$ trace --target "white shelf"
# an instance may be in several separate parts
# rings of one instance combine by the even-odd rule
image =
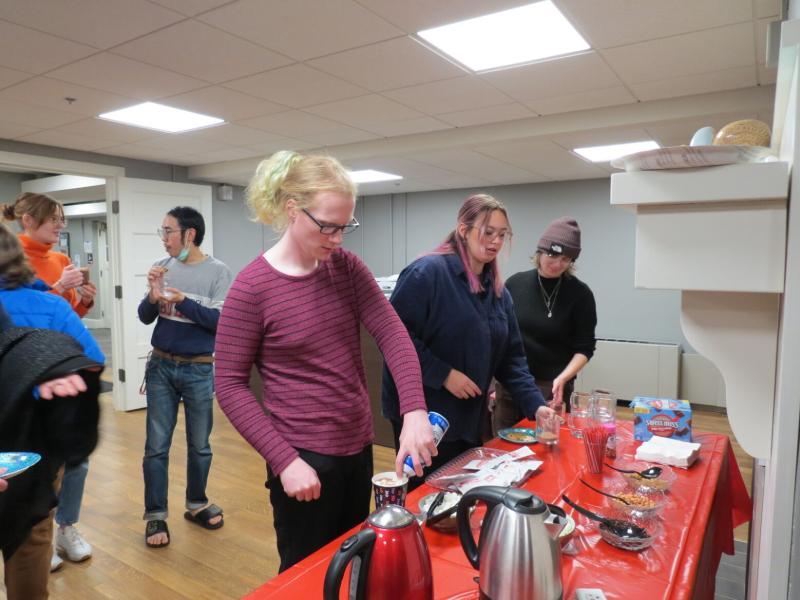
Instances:
[[[786,209],[789,184],[789,167],[786,162],[740,164],[694,169],[647,171],[613,174],[611,180],[611,204],[634,209],[636,213],[635,285],[640,288],[709,291],[777,293],[783,292],[786,238]]]
[[[785,279],[787,211],[790,166],[785,162],[738,164],[714,167],[618,173],[611,176],[611,204],[636,212],[635,287],[682,290],[681,323],[687,339],[697,350],[717,366],[725,381],[725,402],[733,431],[746,452],[761,459],[770,455],[780,299]]]

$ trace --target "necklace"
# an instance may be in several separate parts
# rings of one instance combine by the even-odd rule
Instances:
[[[548,318],[552,318],[552,308],[555,303],[562,281],[560,277],[552,292],[548,294],[545,289],[541,277],[537,271],[537,277],[539,282],[543,300],[548,311],[547,316]]]

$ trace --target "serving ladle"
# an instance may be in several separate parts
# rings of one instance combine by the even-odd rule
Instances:
[[[619,472],[626,473],[636,474],[646,479],[655,479],[659,477],[662,472],[662,468],[657,466],[652,466],[642,471],[620,469],[609,464],[605,463],[608,467]]]
[[[600,528],[606,530],[620,538],[629,539],[647,539],[650,537],[647,530],[628,521],[615,519],[610,519],[597,514],[575,503],[562,494],[562,500],[579,512],[585,516],[601,523]]]
[[[604,492],[597,488],[591,485],[582,479],[579,479],[581,483],[588,487],[594,491],[600,494],[619,501],[627,505],[631,503],[621,497],[608,493]]]

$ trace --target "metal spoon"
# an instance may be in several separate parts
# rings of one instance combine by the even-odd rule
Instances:
[[[585,485],[596,492],[605,496],[618,500],[622,502],[626,505],[631,505],[628,501],[621,497],[611,494],[602,491],[592,486],[582,479],[578,480]]]
[[[561,499],[585,516],[601,523],[601,528],[605,528],[613,534],[621,538],[634,539],[646,539],[650,537],[647,530],[628,521],[606,518],[576,504],[563,494]]]
[[[637,474],[643,478],[648,479],[655,479],[659,477],[662,472],[662,468],[657,466],[652,466],[642,471],[628,470],[621,469],[613,466],[605,462],[605,465],[614,470],[624,473],[628,473]]]

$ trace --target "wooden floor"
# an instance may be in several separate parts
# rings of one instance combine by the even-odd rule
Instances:
[[[237,598],[276,575],[278,563],[271,514],[264,485],[265,469],[263,461],[238,434],[220,411],[216,408],[212,444],[214,459],[208,489],[209,499],[224,508],[226,525],[218,531],[207,531],[183,519],[183,492],[185,484],[185,431],[181,414],[172,447],[172,462],[170,468],[171,546],[160,550],[147,549],[144,543],[143,488],[141,465],[145,427],[145,411],[120,413],[113,410],[110,393],[103,395],[102,434],[100,445],[92,457],[79,529],[94,548],[92,560],[79,564],[66,562],[62,570],[51,575],[50,585],[51,597],[58,600],[131,599],[149,600]],[[695,411],[694,428],[731,435],[728,422],[724,414]],[[375,447],[375,471],[392,469],[394,458],[391,449]],[[739,464],[749,488],[752,460],[734,443]],[[736,537],[747,540],[747,529],[739,528]]]

